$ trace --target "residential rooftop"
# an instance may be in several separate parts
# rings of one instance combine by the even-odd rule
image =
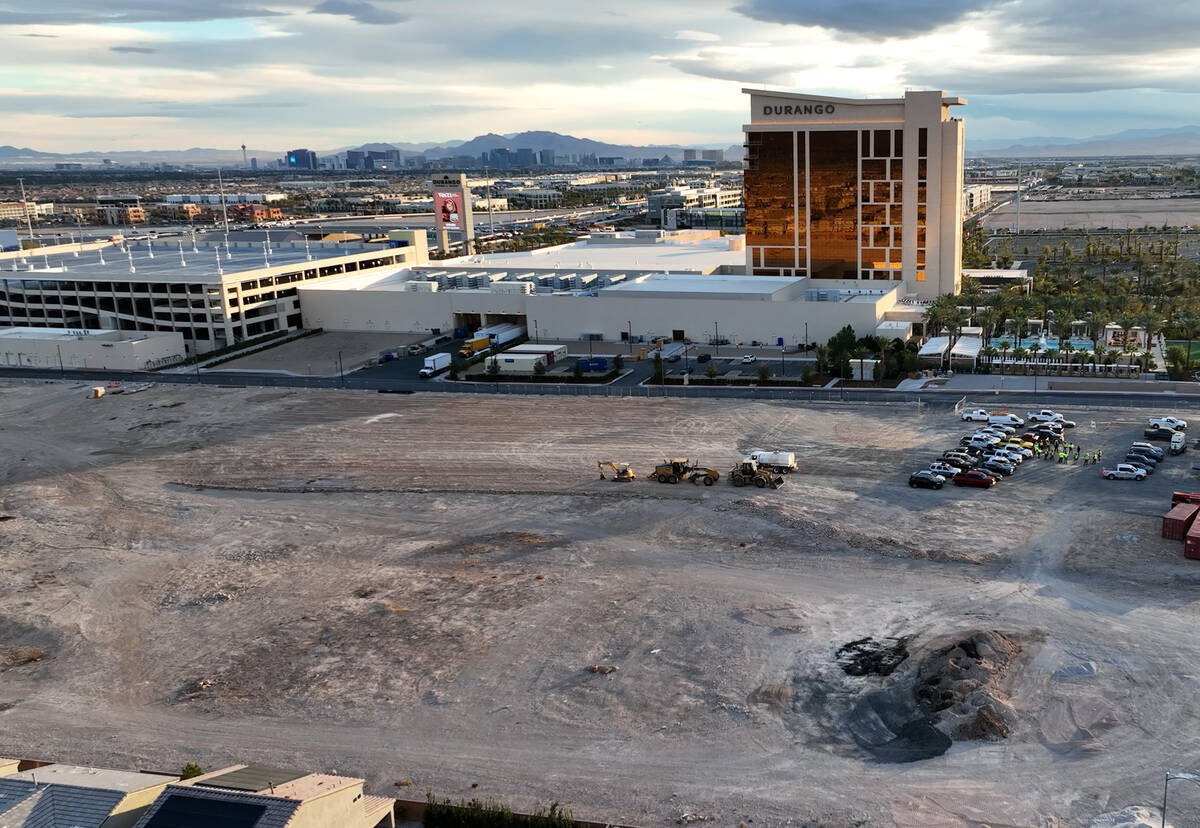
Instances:
[[[7,780],[23,780],[40,785],[53,784],[69,785],[76,787],[99,789],[129,793],[159,786],[175,781],[175,776],[60,764],[50,764],[30,770],[15,773],[3,778]]]

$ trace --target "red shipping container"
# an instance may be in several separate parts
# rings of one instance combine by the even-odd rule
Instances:
[[[1200,509],[1200,505],[1189,503],[1179,503],[1163,516],[1161,533],[1162,537],[1174,540],[1183,540],[1194,522]]]
[[[1194,521],[1191,528],[1185,537],[1184,555],[1188,558],[1200,560],[1200,521]]]

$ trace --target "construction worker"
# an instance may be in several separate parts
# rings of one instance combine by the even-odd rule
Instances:
[[[1077,444],[1075,448],[1075,458],[1077,462],[1080,459],[1081,447]]]

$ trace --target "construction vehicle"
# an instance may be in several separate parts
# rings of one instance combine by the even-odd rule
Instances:
[[[687,458],[675,458],[666,460],[656,466],[649,476],[651,480],[656,480],[661,483],[677,483],[693,470]]]
[[[717,482],[720,477],[720,473],[713,469],[704,467],[692,466],[687,479],[695,485],[701,485],[710,486]]]
[[[753,485],[759,488],[766,488],[777,489],[784,484],[784,478],[771,472],[767,469],[760,467],[754,460],[744,460],[733,467],[729,474],[729,480],[734,486],[739,487]]]
[[[620,481],[633,481],[636,476],[629,463],[618,463],[611,461],[598,461],[598,465],[601,479],[608,479]],[[604,473],[606,467],[612,471],[613,477],[608,478]]]

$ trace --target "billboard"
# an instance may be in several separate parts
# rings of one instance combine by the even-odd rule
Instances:
[[[464,231],[466,226],[465,209],[465,195],[462,189],[444,190],[434,189],[434,199],[435,226],[438,231]]]

